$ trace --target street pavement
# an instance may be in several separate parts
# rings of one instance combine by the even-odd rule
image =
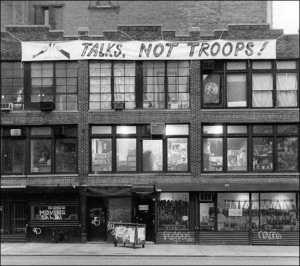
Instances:
[[[43,256],[41,255],[50,256],[123,256],[155,256],[160,257],[164,256],[177,257],[183,256],[192,257],[299,257],[299,246],[275,246],[247,245],[243,246],[237,245],[193,245],[171,244],[155,244],[151,242],[145,244],[144,248],[140,245],[138,245],[134,248],[129,244],[125,246],[119,243],[116,248],[113,243],[94,243],[74,243],[70,244],[66,243],[1,243],[1,256]]]

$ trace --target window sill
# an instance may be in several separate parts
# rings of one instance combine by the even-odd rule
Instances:
[[[115,5],[116,6],[110,5],[106,5],[108,6],[89,6],[88,9],[95,10],[118,10],[120,7],[121,6]]]

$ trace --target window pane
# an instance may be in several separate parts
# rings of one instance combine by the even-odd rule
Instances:
[[[58,173],[62,172],[67,173],[75,173],[77,169],[77,165],[76,144],[76,140],[74,139],[57,139],[56,141],[56,145],[55,149],[56,153],[55,164],[55,172]]]
[[[188,135],[189,133],[189,126],[187,125],[179,125],[175,124],[177,125],[172,125],[168,124],[170,125],[166,125],[166,135]]]
[[[51,160],[52,162],[51,153],[51,140],[44,140],[40,139],[42,140],[31,140],[31,172],[43,172],[50,173],[51,171]]]
[[[117,139],[117,171],[136,171],[136,139]]]
[[[249,193],[218,193],[217,198],[218,196],[218,220],[217,218],[218,224],[218,231],[245,231],[249,230]]]
[[[287,171],[291,170],[296,170],[299,168],[298,151],[299,139],[297,138],[278,138],[277,141],[278,162],[278,170],[287,170]]]
[[[25,140],[17,140],[5,139],[3,140],[2,153],[3,154],[2,161],[2,172],[5,173],[24,173],[25,169]]]
[[[117,134],[136,134],[136,126],[117,126]]]
[[[246,75],[227,75],[227,101],[228,107],[246,107],[247,103],[246,89],[247,89],[246,79]]]
[[[221,79],[221,75],[217,74],[212,74],[214,75],[203,75],[203,100],[204,104],[210,104],[219,105],[221,102],[221,86],[222,82]]]
[[[296,107],[298,103],[297,98],[298,93],[297,74],[295,73],[282,73],[276,75],[276,79],[277,99],[277,106],[282,107]]]
[[[76,206],[56,205],[58,204],[52,205],[46,204],[48,205],[34,205],[30,206],[30,220],[48,220],[46,221],[53,220],[78,220],[78,207]]]
[[[216,211],[216,207],[214,202],[209,202],[205,203],[201,202],[200,205],[200,209],[199,213],[200,217],[200,231],[213,231],[215,230],[216,216],[215,218]]]
[[[163,159],[162,144],[162,140],[143,140],[143,170],[144,172],[151,171],[162,171],[163,169]]]
[[[111,134],[112,132],[112,127],[110,126],[92,126],[92,134]]]
[[[269,231],[299,231],[299,205],[297,206],[297,202],[296,193],[260,193],[260,223],[261,227],[260,230]]]
[[[92,139],[92,173],[95,173],[105,171],[111,171],[112,169],[112,140],[110,139]]]
[[[189,229],[189,193],[161,193],[159,197],[158,208],[158,228],[161,230],[185,230]]]
[[[223,139],[221,138],[204,138],[203,141],[203,170],[206,171],[222,171],[223,169]]]
[[[253,74],[252,77],[252,107],[272,107],[273,105],[272,93],[273,89],[273,78],[271,74]]]
[[[215,125],[217,126],[203,126],[203,134],[222,134],[223,132],[223,126]]]
[[[32,127],[30,133],[31,131],[31,135],[51,135],[51,127]]]
[[[296,61],[276,61],[276,65],[277,69],[296,69]]]
[[[228,134],[243,134],[247,133],[248,129],[247,131],[247,126],[227,126],[227,130]]]
[[[273,126],[271,125],[253,125],[253,134],[272,134],[273,132]]]
[[[168,171],[188,171],[188,142],[186,138],[168,138],[167,144],[168,146]]]
[[[271,62],[263,62],[257,61],[252,63],[252,68],[255,69],[272,69],[272,65]]]
[[[271,138],[253,138],[253,170],[262,171],[272,171],[273,169],[273,139]]]
[[[277,125],[277,134],[286,134],[284,135],[293,134],[298,134],[299,128],[299,126],[295,125]]]
[[[227,70],[241,70],[246,69],[246,62],[227,62]]]
[[[247,138],[228,138],[227,141],[227,165],[228,171],[246,171],[247,169]]]

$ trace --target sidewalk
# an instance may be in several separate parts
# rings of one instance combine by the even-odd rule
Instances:
[[[29,255],[34,256],[45,255],[66,256],[70,255],[79,256],[173,256],[180,256],[201,257],[205,256],[222,257],[299,257],[299,246],[252,246],[224,245],[191,245],[169,244],[160,244],[146,243],[145,248],[137,245],[135,249],[130,245],[119,245],[115,248],[114,244],[106,243],[78,243],[71,244],[49,243],[1,243],[1,256],[18,256]]]

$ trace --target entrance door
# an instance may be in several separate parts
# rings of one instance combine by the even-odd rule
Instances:
[[[104,201],[104,199],[99,197],[94,197],[96,198],[88,198],[87,201],[87,240],[90,241],[105,241],[106,239],[106,209]]]
[[[134,218],[135,222],[142,224],[146,224],[146,241],[154,241],[155,239],[155,235],[154,231],[155,225],[154,227],[155,221],[154,219],[155,215],[155,203],[152,197],[148,197],[146,198],[135,198],[134,200],[135,204],[134,213]]]
[[[27,221],[26,202],[24,201],[2,201],[1,204],[1,233],[19,234],[23,234],[25,233],[26,221]],[[2,211],[3,213],[3,218],[2,215]]]

